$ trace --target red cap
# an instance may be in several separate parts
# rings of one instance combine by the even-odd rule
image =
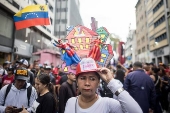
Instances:
[[[83,58],[78,64],[76,70],[76,75],[77,77],[80,73],[89,72],[96,72],[98,67],[99,67],[95,61],[94,59],[90,58]]]
[[[52,73],[54,74],[58,74],[58,68],[53,68]]]

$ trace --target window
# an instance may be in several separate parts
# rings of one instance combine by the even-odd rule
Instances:
[[[105,61],[102,59],[99,61],[103,63]]]
[[[41,26],[45,29],[47,28],[45,26]]]
[[[167,38],[167,37],[166,33],[165,33],[161,35],[156,38],[155,37],[155,42],[160,42],[165,39]]]
[[[104,54],[101,54],[101,57],[105,57],[104,58],[108,56]]]
[[[59,31],[61,32],[58,31],[54,33],[56,34],[54,35],[58,36],[62,35],[66,35],[66,31]]]
[[[48,0],[45,0],[46,4],[48,4]]]
[[[77,46],[76,48],[75,46],[75,50],[78,50]]]
[[[68,71],[68,67],[64,67],[64,72],[67,72]]]
[[[3,14],[0,13],[0,33],[3,37],[4,36],[8,38],[12,38],[13,34],[13,28],[14,30],[13,25],[13,21],[11,17],[6,15],[5,13]],[[16,31],[18,32],[21,30]]]
[[[49,8],[51,12],[53,12],[53,8],[49,3]]]
[[[161,18],[154,23],[154,26],[155,28],[165,21],[165,16],[162,16]]]
[[[56,19],[56,23],[59,24],[60,22],[59,18],[57,21]]]
[[[89,47],[89,45],[86,45],[86,49],[90,48]]]
[[[66,32],[65,31],[61,31],[60,34],[61,35],[66,35]]]
[[[50,31],[47,27],[47,31],[50,33],[51,33],[51,29]]]
[[[137,43],[137,45],[140,45],[140,40],[138,40]]]
[[[36,6],[37,4],[38,3],[34,0],[33,1],[33,2]]]
[[[80,45],[80,49],[83,49],[83,45]]]
[[[68,8],[57,8],[57,12],[67,12],[68,10]]]
[[[18,9],[20,8],[20,7],[14,0],[12,4],[12,5]]]
[[[90,41],[90,39],[88,38],[86,38],[86,43],[89,43]]]
[[[142,53],[140,52],[142,51],[138,50],[138,54]]]
[[[50,17],[51,24],[52,26],[53,22],[52,17],[51,19]]]
[[[78,43],[81,43],[82,42],[82,38],[78,38]]]
[[[145,37],[142,37],[142,42],[146,41],[145,40]]]
[[[71,43],[75,44],[73,43],[75,43],[75,39],[73,37],[71,40]]]
[[[63,23],[67,23],[67,19],[62,19],[61,22]]]
[[[153,13],[157,12],[159,9],[163,4],[163,0],[161,0],[155,7],[153,10]]]
[[[147,45],[147,49],[149,50],[149,45]]]
[[[144,27],[143,25],[141,28],[141,31],[143,31]]]
[[[60,22],[65,24],[66,22],[67,24],[67,19],[60,19],[62,20],[59,19],[55,21],[57,22],[55,23],[59,24]]]
[[[145,52],[145,47],[143,47],[142,50],[142,52]]]

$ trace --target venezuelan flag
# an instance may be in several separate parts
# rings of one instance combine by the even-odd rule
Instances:
[[[31,5],[29,6],[28,6],[23,9],[14,15],[14,20],[16,28],[16,30],[17,30],[30,27],[32,26],[41,25],[49,25],[50,23],[50,21],[48,15],[48,10],[47,5]]]

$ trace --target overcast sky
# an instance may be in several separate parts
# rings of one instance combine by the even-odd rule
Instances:
[[[79,0],[80,2],[80,11],[84,24],[86,27],[91,28],[90,25],[91,21],[91,17],[95,17],[98,22],[98,27],[99,27],[103,26],[107,28],[110,33],[113,33],[121,37],[122,40],[125,41],[128,34],[129,29],[129,25],[131,22],[131,29],[135,29],[136,27],[135,8],[135,6],[137,2],[137,0]]]

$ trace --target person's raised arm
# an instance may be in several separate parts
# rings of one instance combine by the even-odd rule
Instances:
[[[123,66],[119,61],[118,64],[119,65],[125,70],[125,75],[126,77],[129,71],[128,69]]]
[[[123,85],[122,84],[120,81],[114,79],[109,69],[105,68],[100,68],[99,67],[98,72],[100,76],[104,81],[108,83],[107,87],[108,85],[108,87],[112,92],[114,94],[117,96],[117,100],[120,102],[122,111],[124,111],[126,113],[143,113],[140,107],[136,101],[131,97],[127,91],[122,88]]]

